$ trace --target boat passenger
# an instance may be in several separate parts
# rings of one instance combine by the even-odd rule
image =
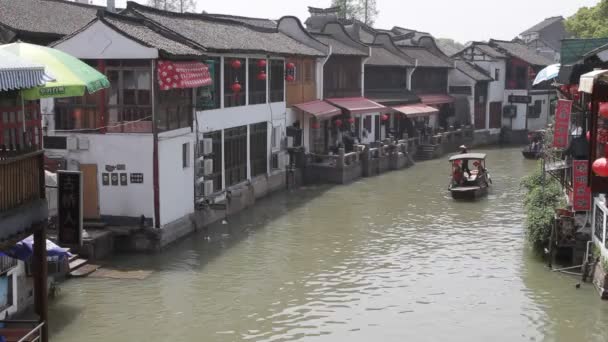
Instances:
[[[463,182],[463,173],[458,165],[457,164],[454,168],[453,177],[454,183],[457,185],[461,185]]]
[[[468,161],[467,159],[463,159],[462,162],[462,171],[464,175],[465,171],[467,173],[467,177],[470,177],[471,173],[469,168],[468,165]],[[468,153],[467,147],[464,145],[462,145],[459,147],[461,151],[461,154],[465,154]]]

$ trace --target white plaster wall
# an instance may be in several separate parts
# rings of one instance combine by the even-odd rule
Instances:
[[[540,94],[536,95],[531,95],[532,99],[531,105],[533,105],[537,99],[542,101],[542,110],[539,118],[530,118],[528,121],[528,130],[538,130],[546,128],[549,120],[549,116],[551,95],[549,94]]]
[[[105,24],[101,22],[97,21],[78,34],[56,45],[53,47],[81,59],[154,59],[158,58],[158,50],[144,46],[116,32]]]
[[[194,171],[195,167],[194,152],[196,140],[195,132],[194,134],[189,127],[159,135],[158,147],[159,155],[159,183],[160,205],[160,219],[161,227],[171,222],[181,218],[194,212]],[[183,168],[182,151],[182,147],[184,143],[189,143],[189,167]]]
[[[262,122],[272,122],[277,120],[285,122],[286,118],[286,107],[285,102],[277,102],[277,103],[253,105],[210,110],[200,111],[196,113],[198,119],[199,131],[204,133],[233,127]]]
[[[505,96],[506,60],[483,61],[479,60],[475,60],[474,63],[479,66],[485,70],[494,78],[496,68],[500,69],[499,76],[499,81],[490,81],[488,88],[488,98],[486,108],[486,129],[489,129],[490,119],[490,102],[499,102],[503,103],[503,108],[506,103],[504,102]],[[503,127],[505,122],[503,118]],[[502,111],[501,114],[502,117]]]
[[[153,191],[153,138],[151,134],[79,134],[76,136],[87,138],[89,142],[89,149],[72,151],[60,150],[46,150],[47,155],[54,157],[64,157],[68,162],[68,169],[78,169],[78,164],[97,164],[98,174],[99,207],[101,215],[137,217],[144,214],[147,218],[154,218]],[[114,172],[139,173],[144,173],[144,184],[131,184],[129,179],[128,186],[102,186],[101,173],[105,172],[105,165],[116,165],[125,164],[127,170]]]
[[[474,96],[475,86],[476,82],[470,77],[461,71],[457,69],[451,69],[450,74],[448,92],[450,86],[467,86],[471,88],[471,95],[454,94],[450,93],[450,95],[456,98],[466,98],[469,105],[469,119],[473,126],[475,125],[474,107],[475,109]],[[456,113],[456,117],[458,117],[460,113]]]
[[[512,118],[503,118],[503,126],[509,127],[515,130],[522,130],[526,129],[526,122],[527,110],[528,104],[524,104],[512,103],[517,109],[517,113],[516,117]],[[505,90],[504,94],[503,103],[505,105],[511,105],[508,101],[509,95],[528,96],[528,90]]]

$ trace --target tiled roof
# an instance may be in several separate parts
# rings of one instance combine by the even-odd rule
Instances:
[[[203,56],[202,49],[196,49],[178,41],[173,37],[153,30],[145,24],[144,20],[138,20],[133,18],[122,16],[105,14],[102,20],[115,28],[123,34],[147,46],[159,49],[166,54],[176,56]]]
[[[59,37],[74,32],[87,24],[94,19],[98,10],[104,8],[96,6],[80,4],[72,2],[53,0],[0,0],[0,24],[17,31],[51,34]]]
[[[490,46],[486,43],[474,43],[474,47],[480,50],[490,56],[496,58],[505,58],[508,56],[493,47]]]
[[[136,14],[149,19],[203,46],[211,51],[226,52],[272,53],[282,55],[294,55],[323,56],[322,52],[305,45],[280,32],[276,29],[266,29],[245,24],[237,21],[212,17],[208,15],[171,13],[129,2],[127,8]]]
[[[575,63],[580,60],[589,52],[608,43],[608,38],[593,38],[589,39],[566,39],[562,40],[561,55],[561,61],[562,65],[566,65]]]
[[[331,35],[318,33],[312,33],[313,37],[326,45],[330,45],[332,49],[332,54],[337,55],[363,56],[369,55],[361,49],[354,48],[332,37]]]
[[[430,51],[423,47],[404,46],[400,46],[400,49],[408,56],[418,61],[418,66],[423,67],[429,67],[450,68],[454,66],[447,61],[434,54]]]
[[[493,79],[486,71],[482,69],[478,66],[472,63],[465,61],[459,60],[455,60],[455,68],[459,70],[473,79],[477,81],[493,81]]]
[[[514,42],[501,41],[495,40],[491,40],[489,45],[493,45],[503,50],[507,53],[512,56],[520,59],[532,65],[541,66],[545,66],[550,65],[555,62],[532,51],[526,46],[522,44]]]
[[[365,64],[367,65],[386,66],[410,66],[414,65],[404,57],[396,55],[385,48],[381,46],[372,46],[371,49],[372,49],[371,56]]]
[[[561,16],[555,16],[557,17],[552,17],[544,19],[543,21],[533,26],[520,34],[520,35],[524,35],[538,32],[551,25],[557,22],[562,21],[565,19]]]
[[[277,27],[277,23],[275,20],[262,18],[257,18],[238,16],[222,14],[211,14],[205,13],[205,15],[216,18],[227,19],[236,21],[253,26],[273,29]]]

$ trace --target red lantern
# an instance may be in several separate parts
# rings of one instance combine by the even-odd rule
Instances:
[[[238,81],[235,81],[231,86],[231,88],[232,92],[237,93],[239,93],[241,91],[242,87]]]
[[[350,124],[354,124],[355,123],[355,119],[352,117],[350,117],[349,116],[348,121]]]
[[[290,62],[286,64],[286,68],[290,70],[295,69],[295,64],[291,62]]]
[[[338,119],[336,121],[335,119],[335,123],[334,121],[336,127],[341,127],[342,125],[342,120]]]
[[[592,169],[595,174],[601,177],[608,177],[608,163],[607,158],[603,157],[594,161],[592,165]]]
[[[231,62],[231,67],[234,69],[240,69],[241,67],[241,61],[237,59],[236,59]]]
[[[381,120],[384,121],[388,121],[389,117],[387,114],[383,114],[381,117]]]
[[[599,113],[602,117],[607,118],[608,118],[608,102],[600,102],[599,105]]]
[[[591,137],[591,135],[590,131],[587,131],[586,133],[586,137],[587,141],[590,141]]]
[[[260,72],[257,76],[257,80],[264,81],[266,80],[266,73],[264,71],[260,71]]]
[[[563,93],[568,93],[569,91],[569,86],[567,85],[561,85],[560,87],[560,91]]]
[[[285,79],[287,80],[285,81],[292,82],[295,80],[295,79],[293,75],[289,74],[290,75],[287,75]]]
[[[257,67],[260,68],[265,68],[267,64],[266,60],[265,59],[261,59],[257,61]]]
[[[578,85],[570,85],[569,90],[572,95],[578,94],[579,90],[578,92]]]

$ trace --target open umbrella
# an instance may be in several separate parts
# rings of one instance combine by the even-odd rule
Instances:
[[[0,51],[8,52],[20,57],[24,60],[29,62],[43,65],[46,72],[54,78],[55,82],[48,82],[43,86],[33,88],[22,91],[22,97],[26,100],[36,100],[42,98],[56,98],[81,96],[85,94],[85,90],[89,93],[93,93],[104,88],[108,88],[110,84],[106,76],[80,60],[59,50],[43,46],[19,42],[0,46]]]
[[[33,235],[30,236],[21,241],[17,243],[12,247],[8,250],[0,253],[0,255],[4,255],[9,256],[13,258],[25,261],[26,260],[33,255],[34,243]],[[65,257],[69,257],[71,255],[66,248],[62,248],[51,241],[46,239],[46,248],[48,257],[57,257],[61,259]]]
[[[533,86],[543,82],[546,81],[554,79],[558,77],[560,68],[560,64],[553,64],[546,67],[539,72],[536,77],[533,83]]]

